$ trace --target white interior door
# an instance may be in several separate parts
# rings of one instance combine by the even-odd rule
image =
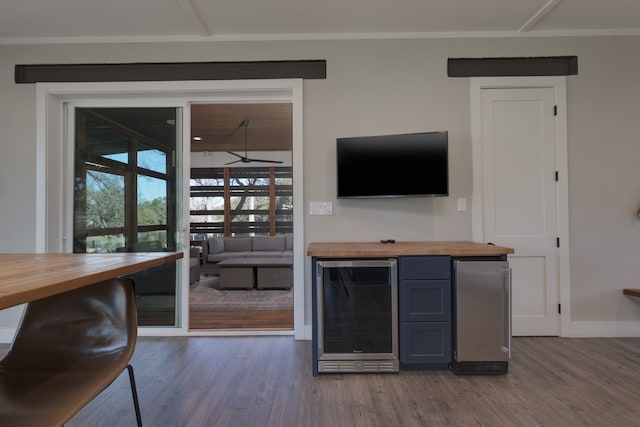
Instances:
[[[480,139],[479,155],[481,172],[478,178],[481,196],[480,225],[484,241],[515,248],[515,253],[509,259],[513,274],[512,308],[513,335],[558,335],[560,319],[559,310],[560,295],[559,282],[557,166],[556,162],[555,95],[553,87],[492,87],[480,89],[480,114],[478,135]]]

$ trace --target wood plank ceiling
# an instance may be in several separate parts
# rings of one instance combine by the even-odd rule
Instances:
[[[235,103],[233,104],[193,104],[191,108],[191,152],[234,152],[243,153],[245,149],[245,128],[242,124],[247,119],[246,134],[246,152],[267,151],[292,151],[292,103],[257,103],[253,104]],[[109,154],[122,152],[127,140],[120,138],[118,133],[104,129],[113,127],[128,130],[142,135],[161,144],[173,145],[175,141],[175,108],[96,108],[87,110],[94,116],[101,119],[100,124],[95,124],[87,131],[91,138],[94,153]]]
[[[197,152],[236,151],[241,152],[245,150],[245,128],[242,124],[244,120],[249,120],[246,129],[246,137],[247,151],[292,151],[292,105],[288,103],[257,103],[255,104],[192,104],[191,109],[191,152]]]

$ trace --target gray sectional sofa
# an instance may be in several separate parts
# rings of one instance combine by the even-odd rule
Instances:
[[[293,253],[293,236],[289,234],[283,235],[270,236],[262,235],[250,237],[211,237],[205,240],[202,245],[203,257],[203,270],[205,274],[219,274],[219,269],[218,263],[224,260],[235,258],[260,258],[263,263],[264,259],[275,258],[285,258],[292,259]]]

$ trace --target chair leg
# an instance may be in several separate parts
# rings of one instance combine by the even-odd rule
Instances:
[[[133,368],[130,364],[127,367],[129,375],[130,382],[135,411],[136,415],[137,425],[138,427],[142,427],[141,413],[140,410],[135,382]]]

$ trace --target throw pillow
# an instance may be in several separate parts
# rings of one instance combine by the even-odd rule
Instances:
[[[283,251],[285,248],[285,240],[284,236],[255,236],[253,239],[253,251]]]
[[[224,246],[225,252],[245,252],[252,251],[252,238],[248,237],[224,237]]]
[[[209,254],[215,254],[224,252],[224,241],[222,237],[213,237],[208,240],[209,252]]]

